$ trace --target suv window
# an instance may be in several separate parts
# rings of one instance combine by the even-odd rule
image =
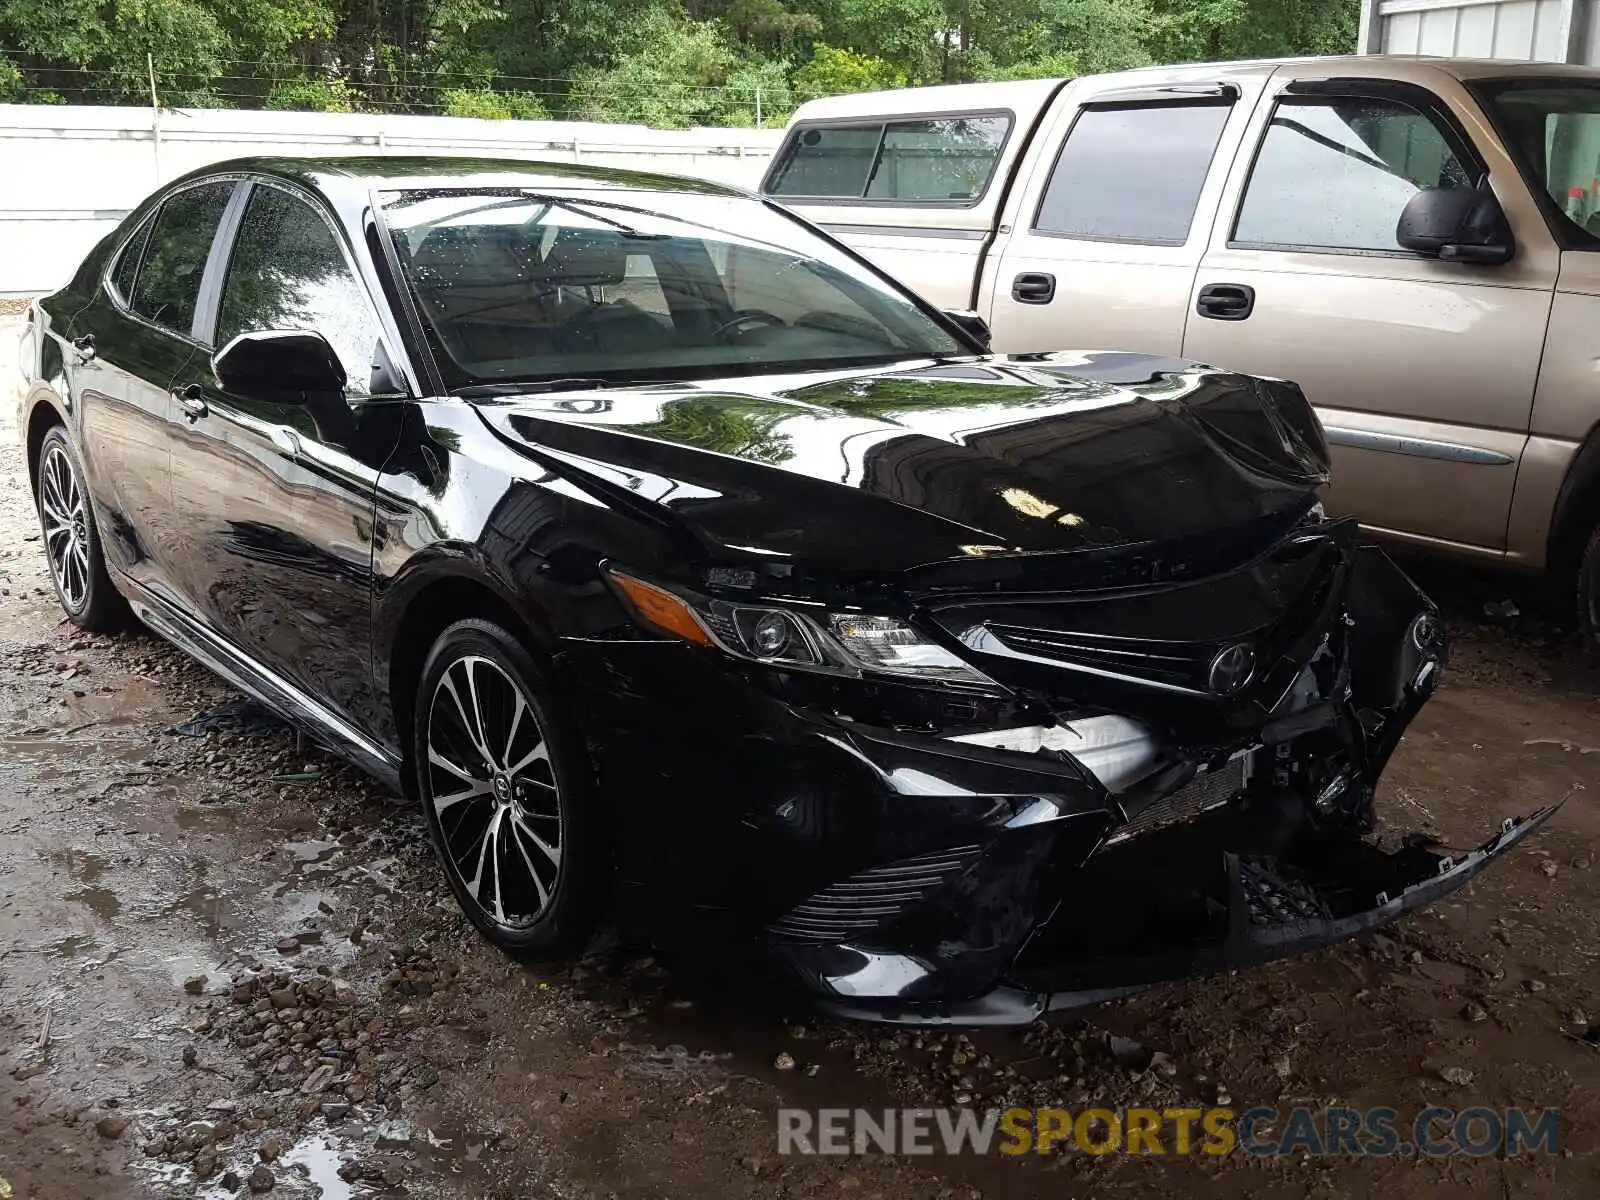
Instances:
[[[347,393],[368,395],[380,333],[365,293],[353,273],[328,222],[306,202],[278,188],[258,183],[253,189],[238,230],[222,291],[215,341],[219,348],[241,333],[269,330],[303,330],[321,333],[336,351],[347,374]]]
[[[802,127],[791,134],[769,182],[768,193],[777,196],[957,204],[974,204],[986,191],[1013,122],[1010,115],[991,113],[896,121]]]
[[[1234,233],[1233,244],[1342,250],[1402,252],[1396,240],[1397,223],[1408,200],[1424,187],[1471,187],[1475,183],[1432,118],[1396,100],[1348,99],[1280,102],[1263,140],[1242,201]]]
[[[147,218],[124,246],[113,269],[111,278],[119,298],[126,304],[132,295],[134,285],[144,248],[150,233],[151,221]]]
[[[1204,103],[1123,105],[1086,108],[1076,119],[1059,153],[1034,222],[1036,233],[1074,238],[1177,246],[1186,241],[1214,153],[1231,109],[1231,102],[1215,100]]]
[[[1556,79],[1535,79],[1488,85],[1480,89],[1515,152],[1525,176],[1536,191],[1543,190],[1549,198],[1547,209],[1581,248],[1594,250],[1600,230],[1600,86]]]
[[[192,332],[204,271],[217,226],[235,185],[230,181],[204,184],[182,190],[166,200],[155,218],[130,299],[133,311],[155,323],[187,336]]]

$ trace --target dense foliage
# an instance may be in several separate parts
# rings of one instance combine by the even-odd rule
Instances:
[[[152,84],[161,105],[430,112],[483,117],[567,116],[676,126],[781,122],[797,102],[815,96],[920,83],[1068,75],[1160,62],[1349,51],[1355,42],[1359,0],[363,0],[0,0],[0,101],[150,104]]]

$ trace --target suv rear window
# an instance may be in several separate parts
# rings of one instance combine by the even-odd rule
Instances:
[[[985,113],[901,120],[802,125],[791,131],[764,188],[772,196],[961,205],[975,204],[985,193],[1013,123],[1010,113]]]
[[[1055,164],[1033,226],[1037,233],[1081,239],[1178,246],[1186,241],[1214,153],[1232,106],[1230,101],[1218,100],[1204,103],[1124,105],[1086,108],[1073,124]]]

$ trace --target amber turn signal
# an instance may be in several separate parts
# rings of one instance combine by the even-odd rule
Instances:
[[[678,597],[666,590],[612,569],[608,574],[629,602],[640,619],[650,625],[695,644],[709,647],[713,645],[712,639],[688,605]]]

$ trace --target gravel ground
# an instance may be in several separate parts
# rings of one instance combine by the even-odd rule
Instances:
[[[341,764],[274,725],[185,736],[173,728],[230,698],[222,684],[151,636],[88,637],[62,621],[50,595],[7,396],[0,396],[0,1197],[236,1196],[881,1197],[1136,1196],[1205,1188],[1219,1196],[1592,1196],[1600,1192],[1600,1052],[1579,1040],[1600,1008],[1595,784],[1600,783],[1600,673],[1575,660],[1536,587],[1426,565],[1423,570],[1453,614],[1457,664],[1391,765],[1381,806],[1387,825],[1425,828],[1451,845],[1475,844],[1504,817],[1574,794],[1555,822],[1462,894],[1369,940],[1264,969],[1167,988],[1028,1030],[977,1035],[889,1033],[745,1006],[666,973],[642,946],[608,945],[569,969],[519,968],[481,944],[457,914],[429,856],[421,819]],[[1235,1105],[1560,1106],[1562,1152],[1553,1158],[1414,1160],[1084,1157],[799,1159],[776,1156],[775,1109],[933,1104],[1206,1105],[1223,1098]]]

